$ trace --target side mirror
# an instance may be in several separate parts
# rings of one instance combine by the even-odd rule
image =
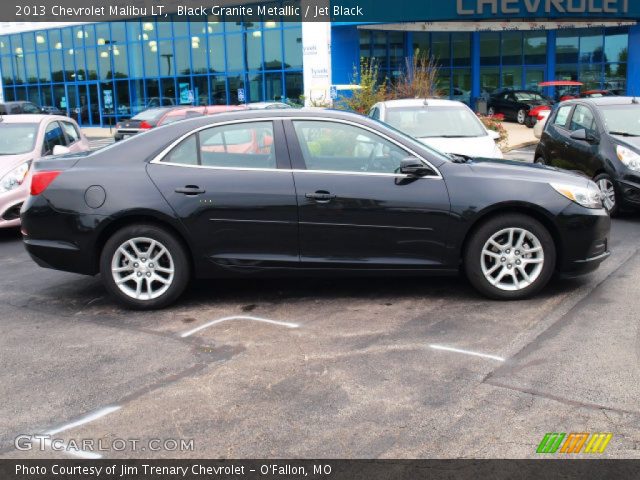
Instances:
[[[415,157],[409,157],[404,159],[400,163],[400,173],[408,175],[419,176],[425,176],[434,172],[419,159]]]
[[[60,145],[55,145],[52,151],[52,155],[62,155],[66,154],[71,153],[71,151],[68,147]]]
[[[500,139],[500,135],[497,131],[493,130],[488,130],[488,134],[494,141],[498,141]]]
[[[598,141],[597,137],[590,133],[589,133],[584,129],[573,131],[569,137],[575,140],[584,141],[590,143],[597,143]]]

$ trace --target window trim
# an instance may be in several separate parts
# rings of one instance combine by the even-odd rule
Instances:
[[[216,170],[255,171],[261,171],[291,173],[303,173],[368,176],[401,178],[430,179],[443,179],[441,172],[428,160],[410,148],[390,137],[368,126],[344,119],[300,116],[278,116],[276,117],[262,117],[230,121],[202,126],[185,133],[166,147],[148,163],[152,164],[174,166],[189,168],[196,168]],[[197,165],[187,165],[161,161],[165,156],[186,137],[209,128],[233,124],[248,123],[259,121],[273,121],[275,133],[275,122],[284,120],[295,121],[325,121],[342,123],[362,128],[382,137],[421,160],[434,171],[435,175],[420,177],[412,177],[406,174],[394,174],[367,172],[351,172],[324,170],[313,170],[289,168],[282,168],[278,166],[274,169],[243,167],[221,167]],[[282,135],[286,134],[283,130]]]

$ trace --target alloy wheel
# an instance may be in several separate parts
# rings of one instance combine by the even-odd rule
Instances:
[[[544,251],[540,240],[531,232],[522,228],[508,228],[499,231],[490,237],[483,247],[481,254],[481,264],[482,272],[489,283],[499,289],[505,291],[518,291],[528,287],[536,281],[542,272],[544,264]]]
[[[616,203],[616,199],[615,190],[613,183],[607,178],[600,178],[597,183],[603,195],[603,202],[604,206],[607,211],[612,211],[615,207]]]
[[[117,248],[112,258],[111,269],[113,279],[117,287],[128,297],[139,300],[153,300],[164,294],[173,283],[175,272],[174,261],[168,249],[160,242],[151,238],[139,237],[125,241]]]

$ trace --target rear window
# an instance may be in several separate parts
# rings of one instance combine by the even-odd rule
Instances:
[[[151,109],[145,110],[139,113],[132,118],[132,120],[141,120],[139,121],[148,120],[154,120],[158,118],[168,111],[160,108]]]

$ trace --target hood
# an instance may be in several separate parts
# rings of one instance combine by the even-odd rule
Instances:
[[[503,158],[502,153],[492,138],[488,136],[464,138],[445,138],[437,137],[419,138],[418,140],[428,146],[445,153],[459,154],[471,157]]]
[[[585,187],[591,179],[582,173],[569,171],[534,163],[526,163],[515,161],[509,161],[481,158],[475,158],[468,164],[474,172],[480,175],[498,178],[514,179],[516,178],[535,181],[546,182],[553,182],[569,184]]]
[[[624,146],[626,146],[640,152],[640,137],[628,137],[616,135],[611,135],[615,140],[618,143]]]
[[[4,175],[18,166],[23,163],[34,158],[33,151],[25,154],[11,155],[0,155],[0,177],[4,176]]]

